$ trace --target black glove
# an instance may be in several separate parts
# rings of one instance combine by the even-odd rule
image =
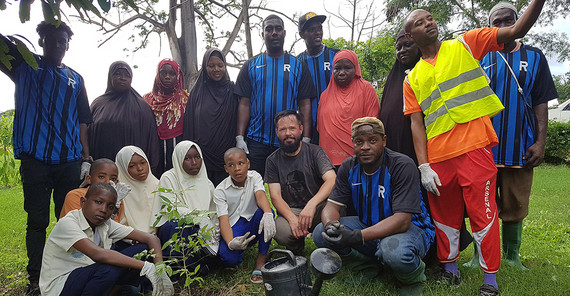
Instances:
[[[347,230],[344,225],[340,225],[340,227],[334,232],[332,234],[338,233],[338,236],[334,236],[332,237],[328,235],[327,231],[323,232],[323,236],[328,245],[334,250],[340,250],[345,249],[350,247],[362,245],[364,243],[361,231],[360,229],[352,230]]]
[[[337,220],[335,220],[327,222],[324,228],[324,232],[330,237],[337,237],[340,235],[339,231],[338,231],[341,225],[339,221]]]

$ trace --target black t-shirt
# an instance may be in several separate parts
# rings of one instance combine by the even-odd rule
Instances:
[[[287,156],[280,148],[273,153],[266,159],[265,182],[270,183],[280,183],[283,198],[288,205],[293,208],[304,208],[307,203],[318,191],[324,182],[322,177],[327,171],[335,169],[324,151],[320,146],[308,143],[302,143],[301,151],[294,157]]]

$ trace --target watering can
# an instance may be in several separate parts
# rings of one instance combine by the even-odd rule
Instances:
[[[269,252],[265,263],[261,270],[264,282],[265,296],[299,296],[319,295],[323,281],[334,277],[341,267],[342,263],[340,256],[335,252],[327,248],[319,248],[312,252],[310,257],[311,269],[316,278],[314,286],[312,284],[307,265],[307,258],[300,256],[296,256],[289,250],[276,249]],[[274,259],[275,255],[285,255]]]

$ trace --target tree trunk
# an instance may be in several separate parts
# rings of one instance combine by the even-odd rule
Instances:
[[[178,40],[178,43],[181,50],[181,66],[184,72],[185,84],[186,89],[190,90],[194,84],[198,76],[197,53],[197,44],[196,27],[194,9],[194,0],[183,0],[180,5],[181,7],[181,17],[180,15],[182,35]]]
[[[251,40],[251,31],[249,15],[249,0],[243,0],[243,5],[242,10],[245,10],[244,27],[246,37],[246,41],[247,55],[248,59],[252,57],[253,57],[252,43]]]

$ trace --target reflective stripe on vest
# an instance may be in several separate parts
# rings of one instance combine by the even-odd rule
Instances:
[[[487,78],[477,62],[467,50],[462,42],[456,39],[449,41],[444,41],[440,48],[435,66],[421,59],[408,76],[408,80],[415,94],[424,115],[424,122],[428,139],[451,130],[457,123],[465,123],[483,116],[494,116],[504,108],[499,99],[488,85]]]

